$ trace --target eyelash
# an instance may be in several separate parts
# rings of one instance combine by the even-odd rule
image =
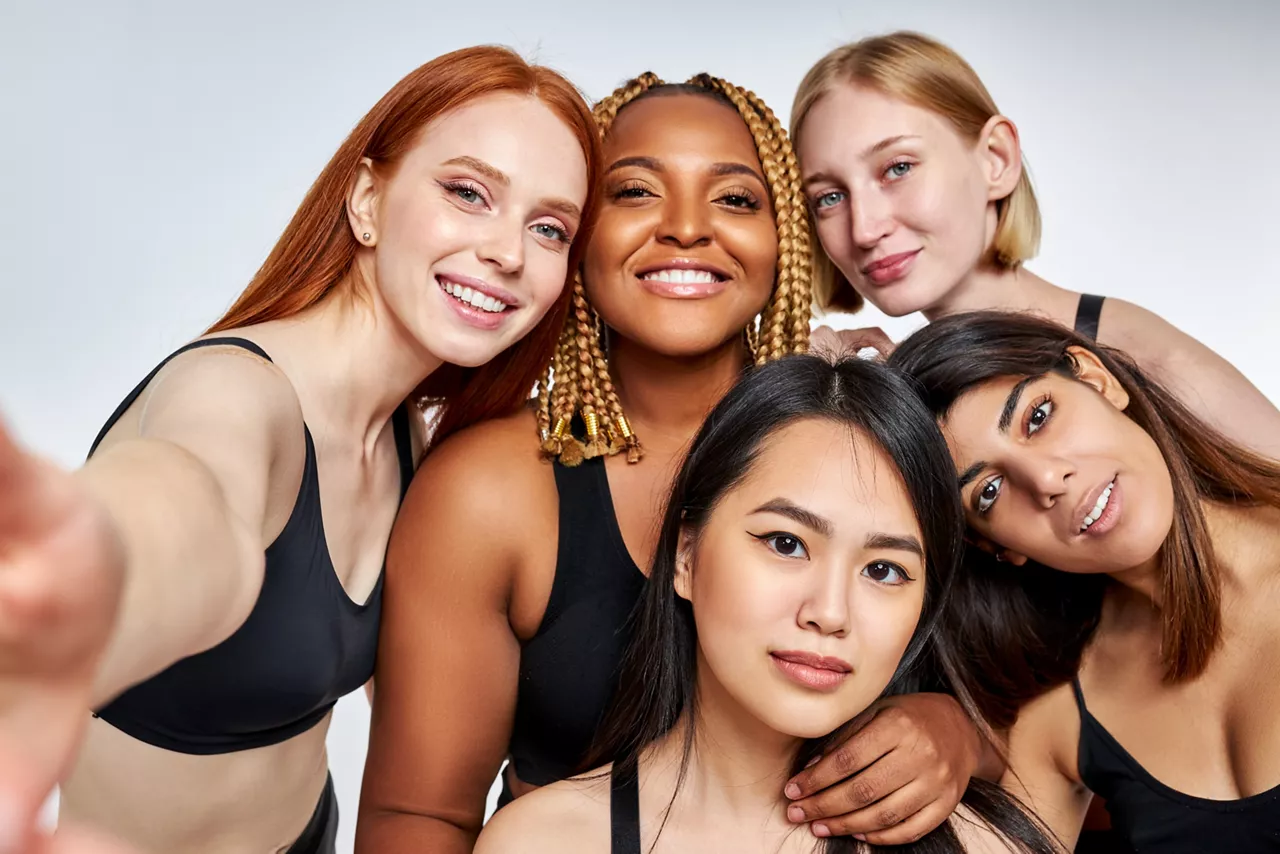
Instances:
[[[762,206],[760,201],[755,194],[745,187],[735,187],[721,194],[715,201],[734,208],[755,210],[759,210]],[[610,195],[614,201],[651,197],[657,196],[649,188],[638,182],[626,182],[613,191]],[[742,200],[736,203],[727,200]]]
[[[761,203],[754,193],[744,187],[736,187],[728,190],[721,194],[715,201],[724,203],[732,207],[749,209],[755,211],[761,209]],[[743,203],[739,204],[731,204],[726,200],[730,199],[741,199]]]
[[[1046,393],[1038,398],[1028,411],[1024,423],[1024,434],[1029,437],[1037,433],[1046,426],[1056,407],[1050,394]],[[1033,425],[1032,420],[1036,413],[1047,405],[1048,407],[1045,411],[1044,418],[1039,425]]]
[[[485,199],[483,190],[477,185],[467,181],[454,181],[450,182],[442,182],[442,186],[460,199],[466,204],[474,206],[478,202],[487,204]],[[469,192],[474,194],[478,197],[477,200],[472,201],[462,198],[463,192]]]
[[[808,559],[808,551],[802,539],[790,533],[783,531],[776,531],[758,535],[750,534],[763,544],[769,551],[778,556],[787,559]],[[781,539],[793,540],[803,554],[803,558],[793,554],[784,554],[778,550],[774,542]]]
[[[885,168],[882,174],[886,179],[892,182],[898,181],[906,177],[913,171],[916,164],[908,159],[902,158],[890,162]],[[900,166],[904,166],[908,167],[907,171],[899,175],[892,175],[892,170]]]
[[[550,229],[556,233],[552,236],[548,235],[539,235],[542,236],[548,236],[552,239],[565,244],[571,243],[571,238],[565,228],[551,223],[538,223],[534,225],[534,229],[543,228]]]
[[[865,575],[872,567],[882,567],[898,574],[901,580],[896,582],[889,582],[874,578],[870,579],[881,584],[885,584],[889,586],[898,586],[910,582],[914,580],[902,567],[889,561],[879,560],[873,562],[863,569]]]

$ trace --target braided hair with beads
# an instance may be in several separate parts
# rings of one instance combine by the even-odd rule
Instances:
[[[649,71],[627,82],[595,105],[593,113],[603,139],[607,135],[621,109],[642,97],[663,94],[701,94],[726,102],[738,111],[751,133],[770,190],[778,238],[778,257],[773,294],[758,319],[744,331],[756,365],[808,350],[811,307],[810,228],[796,155],[785,130],[771,109],[755,93],[708,74],[698,74],[683,84],[667,84]],[[637,462],[643,454],[642,445],[627,420],[612,381],[601,338],[601,322],[587,300],[580,269],[574,275],[571,307],[551,365],[537,385],[536,417],[544,454],[570,467],[597,456],[626,452],[628,462]],[[582,422],[583,439],[573,433],[575,417]]]

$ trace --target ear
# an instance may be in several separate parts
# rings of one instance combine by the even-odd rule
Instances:
[[[987,121],[979,135],[978,152],[984,166],[989,201],[997,201],[1008,197],[1016,187],[1022,175],[1022,159],[1018,132],[1013,122],[1004,116],[996,115]]]
[[[348,220],[357,241],[366,246],[376,246],[378,234],[376,217],[379,183],[374,172],[372,160],[364,156],[359,162],[356,174],[349,189],[346,202]]]
[[[674,590],[679,597],[692,602],[692,568],[695,542],[692,530],[682,527],[678,543],[673,584]]]
[[[1092,387],[1120,411],[1125,411],[1130,401],[1129,394],[1115,377],[1103,364],[1094,352],[1084,347],[1073,345],[1067,348],[1067,352],[1072,358],[1076,367],[1076,378]]]
[[[1029,558],[1021,553],[1002,547],[983,535],[969,529],[965,535],[965,542],[995,557],[999,562],[1007,562],[1016,566],[1023,566]]]

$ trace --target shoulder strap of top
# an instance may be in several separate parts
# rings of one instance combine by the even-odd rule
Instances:
[[[410,403],[405,402],[393,413],[392,420],[393,431],[399,462],[401,482],[401,500],[403,500],[415,472],[415,467],[412,446],[409,411]]]
[[[1082,724],[1088,714],[1081,686],[1077,675],[1072,680],[1072,688],[1081,718]]]
[[[1105,297],[1091,294],[1081,294],[1074,323],[1074,331],[1092,340],[1096,340],[1099,326],[1100,314]]]
[[[89,454],[91,456],[107,433],[133,404],[162,368],[175,357],[187,351],[210,346],[235,346],[249,351],[270,362],[272,361],[269,355],[258,345],[244,338],[228,336],[204,339],[192,342],[173,352],[157,365],[132,391],[116,409],[102,428],[92,443]]]
[[[611,828],[611,854],[641,854],[641,842],[639,816],[639,795],[637,767],[635,762],[614,763],[611,773],[611,795],[610,806]]]

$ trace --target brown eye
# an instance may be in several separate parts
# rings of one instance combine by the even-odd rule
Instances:
[[[893,585],[901,584],[911,580],[904,570],[895,564],[885,561],[875,561],[867,566],[863,571],[864,575],[879,583]]]
[[[1034,407],[1029,416],[1027,428],[1028,435],[1034,434],[1045,424],[1053,412],[1054,406],[1052,400],[1045,400]]]
[[[1003,478],[1001,477],[995,477],[983,484],[979,490],[976,504],[978,514],[986,513],[994,503],[998,497]]]

